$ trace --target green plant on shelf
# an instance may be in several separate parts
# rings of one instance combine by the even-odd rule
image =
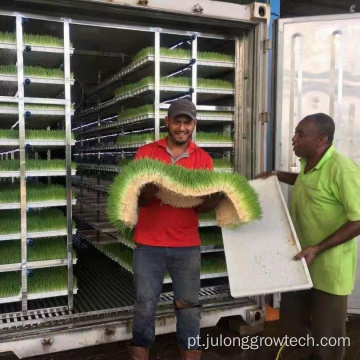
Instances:
[[[48,160],[44,160],[26,159],[26,171],[43,171],[62,170],[66,170],[66,161],[58,159]],[[20,163],[18,159],[14,160],[4,160],[0,162],[0,172],[5,171],[19,171]],[[76,168],[76,163],[72,163],[71,166],[74,171]]]
[[[196,142],[203,143],[231,143],[234,141],[233,140],[230,135],[223,134],[221,133],[217,133],[197,132],[196,135]]]
[[[233,143],[231,136],[225,134],[217,133],[211,133],[197,132],[196,137],[196,142],[201,143]],[[117,142],[119,145],[128,144],[133,144],[149,142],[154,141],[155,137],[154,133],[144,133],[140,134],[134,134],[122,135],[117,138]],[[168,134],[164,132],[160,132],[160,138],[165,138]]]
[[[214,61],[223,62],[227,62],[234,63],[235,61],[235,57],[232,55],[222,53],[214,52],[204,52],[200,51],[202,52],[198,52],[198,60]]]
[[[64,140],[66,139],[66,135],[65,131],[61,130],[26,130],[25,133],[25,138],[28,140]],[[0,129],[0,139],[19,139],[19,131],[17,130],[8,130]],[[73,141],[75,137],[75,136],[72,132],[71,137]]]
[[[201,240],[201,244],[204,246],[214,245],[215,246],[223,246],[221,229],[219,228],[213,228],[209,227],[211,228],[200,228],[199,231],[200,236]]]
[[[233,85],[231,82],[219,79],[206,79],[198,78],[197,83],[198,89],[204,88],[205,89],[233,89]],[[131,83],[124,86],[115,90],[115,96],[118,97],[123,95],[150,85],[154,85],[154,78],[149,76],[140,80],[139,82],[135,83]],[[165,77],[161,77],[160,82],[160,86],[183,87],[191,87],[192,83],[191,78],[185,77],[170,77],[172,78]]]
[[[35,104],[25,104],[25,111],[30,110],[34,110],[53,111],[65,111],[65,107],[61,105],[55,105]],[[0,109],[17,109],[19,104],[15,103],[0,103]],[[72,105],[72,110],[73,108],[73,103]]]
[[[213,159],[213,164],[214,168],[232,168],[233,166],[231,160],[227,159]]]
[[[208,253],[202,255],[201,264],[201,274],[208,274],[221,273],[226,272],[226,263],[223,254],[214,254]],[[128,269],[131,269],[132,265],[133,255],[133,250],[119,243],[108,244],[102,245],[103,250],[108,253],[116,259],[118,259],[125,264]],[[167,274],[165,274],[165,278],[168,278]]]
[[[154,105],[148,104],[137,108],[133,108],[127,109],[119,113],[118,114],[118,121],[124,121],[143,116],[147,115],[150,117],[154,117]],[[208,116],[206,117],[215,116],[220,118],[223,117],[233,117],[233,112],[220,111],[214,112],[216,111],[197,111],[197,118]],[[164,118],[167,114],[167,110],[160,109],[160,116]]]
[[[35,232],[40,232],[62,230],[66,230],[67,226],[67,219],[63,212],[59,209],[49,208],[50,209],[33,210],[27,214],[27,229],[28,233]],[[2,221],[1,219],[0,235],[20,234],[21,229],[21,219],[19,210],[5,210],[1,212]],[[72,223],[73,229],[75,228],[75,223]]]
[[[128,165],[132,160],[133,162],[133,158],[123,158],[125,159],[120,159],[118,164],[120,165],[118,166],[124,166]]]
[[[166,48],[160,48],[160,55],[164,57],[180,58],[189,59],[190,61],[191,55],[191,51],[183,49],[173,49],[173,50]],[[133,64],[147,57],[148,56],[154,56],[154,47],[146,47],[141,50],[132,58],[131,63],[132,64]]]
[[[59,79],[57,78],[63,79],[64,77],[64,72],[60,69],[54,69],[44,68],[36,66],[24,66],[24,76],[36,77],[47,78],[54,78]],[[0,65],[0,75],[17,75],[17,66],[15,65]],[[73,74],[71,74],[71,78],[74,78]]]
[[[16,35],[15,33],[7,32],[0,32],[0,43],[16,43]]]
[[[234,113],[229,111],[197,111],[197,117],[204,116],[208,116],[227,117],[233,117]]]
[[[223,273],[227,271],[226,262],[223,254],[219,254],[217,253],[215,254],[210,253],[206,254],[203,254],[201,260],[201,274],[205,275],[206,274],[210,274]]]
[[[64,45],[63,43],[63,39],[56,37],[48,35],[31,34],[27,34],[25,33],[23,37],[23,41],[24,45],[44,46],[59,47],[63,47]],[[0,32],[0,43],[6,43],[15,44],[16,42],[16,35],[15,33],[7,32]]]
[[[115,96],[117,97],[122,95],[133,91],[143,87],[146,86],[155,84],[154,83],[154,78],[152,77],[148,77],[141,79],[139,82],[133,83],[128,84],[122,87],[115,90]]]
[[[63,47],[64,45],[63,40],[54,36],[46,35],[28,34],[24,34],[24,44],[35,45],[42,46]]]
[[[132,249],[131,249],[125,245],[118,243],[111,243],[113,244],[108,244],[102,245],[102,247],[105,251],[106,252],[125,263],[130,269],[132,265],[133,252]]]
[[[233,89],[233,86],[231,82],[219,79],[208,79],[198,78],[197,81],[197,87],[199,88],[212,89]],[[187,86],[191,87],[192,83],[192,82],[191,78],[187,77],[163,77],[159,80],[161,85],[178,86]]]
[[[32,262],[50,260],[67,259],[67,246],[65,237],[54,237],[52,238],[43,238],[31,240],[27,248],[28,249],[27,260]],[[0,241],[0,265],[10,264],[21,263],[21,241],[7,240],[9,241]],[[75,251],[73,253],[73,258],[77,257]]]
[[[53,292],[58,291],[63,291],[68,289],[68,272],[66,267],[51,267],[53,268],[39,269],[35,269],[27,276],[28,290],[28,294],[36,294]],[[20,296],[21,286],[21,274],[20,270],[15,272],[8,272],[0,273],[0,298],[5,298],[15,296]],[[77,278],[74,276],[74,288],[77,288]]]
[[[120,121],[130,119],[147,114],[153,114],[154,112],[154,105],[150,104],[148,104],[137,108],[133,108],[127,109],[119,113],[118,114],[118,120]]]
[[[199,216],[199,221],[205,222],[206,221],[216,221],[216,215],[215,210],[211,210],[211,211],[203,213],[199,213],[198,218]]]
[[[226,54],[214,52],[198,52],[197,56],[198,60],[219,61],[225,62],[229,62],[233,63],[235,60],[233,55]],[[184,59],[190,60],[192,54],[190,50],[178,49],[160,48],[160,56],[164,57]],[[149,56],[154,56],[154,47],[148,47],[139,51],[132,59],[131,64],[133,64]]]
[[[141,134],[132,134],[120,136],[117,138],[117,142],[119,145],[126,144],[131,144],[149,142],[154,141],[155,138],[154,133],[145,133]]]
[[[4,298],[21,295],[20,294],[21,286],[21,274],[18,270],[18,272],[8,272],[0,273],[0,298]]]
[[[68,290],[68,271],[66,267],[52,267],[54,268],[38,269],[33,271],[32,275],[28,276],[28,290],[30,294],[34,294],[50,292]],[[74,288],[77,288],[77,279],[78,278],[74,277]]]
[[[51,201],[66,200],[66,187],[56,184],[28,183],[26,187],[27,202],[42,202]],[[12,184],[0,183],[0,204],[4,204],[17,203],[20,201],[20,186],[18,183]],[[73,193],[73,198],[75,198],[75,193]]]

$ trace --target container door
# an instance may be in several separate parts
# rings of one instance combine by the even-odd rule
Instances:
[[[277,59],[275,69],[275,112],[274,121],[276,125],[275,137],[275,169],[298,172],[299,168],[299,162],[292,150],[291,141],[295,127],[301,119],[310,114],[322,112],[329,114],[334,120],[336,124],[336,128],[334,144],[338,150],[355,161],[360,167],[360,48],[358,44],[360,36],[360,14],[341,15],[287,19],[280,19],[277,24]],[[357,283],[353,294],[349,300],[349,310],[360,312],[360,266],[358,266]],[[284,188],[286,197],[290,195],[288,189]]]

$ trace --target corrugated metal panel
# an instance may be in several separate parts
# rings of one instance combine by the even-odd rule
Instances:
[[[279,21],[279,52],[277,72],[277,108],[278,134],[276,143],[277,147],[277,161],[278,169],[286,171],[298,169],[299,163],[291,148],[291,138],[298,123],[305,116],[314,113],[324,112],[333,117],[336,125],[335,145],[339,151],[349,156],[360,166],[360,148],[358,144],[360,137],[360,117],[360,47],[356,46],[356,40],[360,35],[360,15],[348,16],[322,17],[320,22],[317,18],[303,18]]]
[[[360,167],[360,120],[360,48],[357,44],[360,33],[360,14],[348,14],[329,16],[287,19],[280,20],[278,26],[278,46],[276,116],[277,127],[276,144],[276,168],[285,171],[299,171],[299,163],[291,148],[291,138],[298,123],[305,116],[314,113],[324,112],[333,117],[336,125],[334,144],[339,151],[353,159]],[[358,279],[353,294],[349,299],[349,308],[360,313],[360,283]],[[360,278],[359,265],[357,279]]]

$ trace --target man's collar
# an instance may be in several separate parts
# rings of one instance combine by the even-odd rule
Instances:
[[[324,164],[327,160],[331,158],[333,154],[336,150],[334,146],[335,145],[331,145],[326,152],[325,152],[320,160],[315,167],[315,169],[320,169]]]
[[[313,169],[320,169],[325,163],[328,159],[330,159],[336,150],[335,146],[333,145],[331,145],[324,154],[320,160]],[[301,158],[300,160],[301,164],[305,166],[307,162],[308,161],[304,158]]]
[[[197,148],[197,145],[190,140],[189,141],[188,148],[187,148],[189,155],[194,152]],[[167,147],[167,140],[166,142],[167,137],[162,139],[161,139],[156,142],[158,146],[162,147],[166,149]]]

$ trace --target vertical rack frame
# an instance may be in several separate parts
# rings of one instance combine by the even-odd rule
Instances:
[[[28,306],[27,302],[28,298],[27,269],[27,225],[26,192],[26,165],[25,142],[25,119],[24,114],[25,110],[24,78],[23,46],[23,19],[21,15],[16,15],[16,35],[17,57],[18,87],[18,98],[19,120],[19,146],[20,168],[20,205],[21,227],[21,301],[22,311],[25,312],[28,310]]]
[[[67,253],[68,275],[68,304],[70,311],[73,307],[74,288],[73,267],[73,259],[72,252],[73,254],[72,233],[72,200],[71,177],[71,83],[70,60],[70,19],[65,18],[63,23],[64,29],[64,68],[65,90],[65,121],[66,143],[65,153],[66,157],[66,194],[67,204],[66,208],[67,222]]]
[[[160,68],[160,33],[159,29],[156,29],[154,33],[154,49],[155,59],[154,63],[155,69],[154,73],[155,79],[155,94],[154,103],[155,121],[154,125],[155,133],[155,140],[159,140],[160,136],[160,79],[161,75]]]
[[[244,120],[243,105],[244,98],[243,94],[244,90],[244,83],[243,85],[244,77],[244,45],[242,40],[239,36],[235,40],[235,83],[234,106],[234,145],[235,149],[234,154],[235,154],[234,165],[235,172],[245,175],[246,171],[246,166],[245,168],[246,160],[246,132]]]
[[[197,57],[198,49],[198,39],[196,35],[197,34],[194,34],[194,38],[192,41],[192,60],[196,60],[192,66],[192,87],[193,91],[191,97],[196,108],[197,104],[197,61],[198,55]],[[196,126],[194,129],[193,136],[192,134],[193,141],[196,141]]]

